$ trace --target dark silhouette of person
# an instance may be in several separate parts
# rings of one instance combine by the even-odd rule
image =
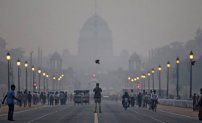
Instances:
[[[137,97],[138,105],[140,108],[142,104],[142,95],[140,91]]]
[[[27,96],[28,104],[29,107],[31,107],[32,97],[32,95],[30,91],[29,92]]]
[[[196,93],[194,93],[193,98],[193,111],[197,110],[196,109],[197,99]]]
[[[198,116],[199,120],[202,121],[202,87],[200,90],[200,95],[199,100],[197,106],[199,107],[199,111]]]
[[[14,109],[14,99],[20,102],[22,101],[20,100],[19,99],[15,97],[15,91],[14,93],[15,89],[15,85],[11,85],[11,90],[7,92],[7,93],[2,102],[3,105],[6,98],[7,98],[8,112],[8,120],[10,121],[14,121],[13,117]]]
[[[96,86],[93,91],[94,93],[95,109],[94,113],[98,112],[97,111],[97,103],[99,106],[99,113],[101,113],[101,94],[102,90],[99,86],[99,83],[96,83]]]

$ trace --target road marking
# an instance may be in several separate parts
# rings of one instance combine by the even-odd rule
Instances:
[[[52,112],[44,115],[40,117],[38,117],[34,119],[27,122],[28,123],[30,123],[43,118],[49,115],[52,115],[53,114],[64,110],[68,108],[63,108],[65,109],[54,111],[56,112]]]
[[[193,119],[197,119],[197,117],[193,117],[185,115],[183,115],[171,112],[162,110],[160,109],[158,109],[158,111],[170,114],[179,116],[188,118]]]
[[[138,113],[138,112],[133,110],[135,113],[143,116],[148,117],[155,121],[162,123],[166,123],[165,122],[155,118],[151,116],[144,115],[140,113]]]
[[[94,113],[94,123],[98,123],[98,114],[96,113]]]

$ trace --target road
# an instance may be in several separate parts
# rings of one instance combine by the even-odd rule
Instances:
[[[94,105],[92,104],[89,105],[75,106],[73,104],[69,104],[65,106],[57,106],[49,107],[49,106],[41,108],[24,111],[15,113],[14,118],[16,120],[15,123],[198,123],[199,121],[195,118],[183,116],[172,113],[161,111],[153,112],[147,109],[138,108],[138,107],[131,108],[126,111],[121,107],[120,103],[112,102],[107,101],[109,102],[103,102],[102,105],[102,111],[104,111],[100,114],[95,114],[93,113]],[[6,120],[7,116],[8,115],[0,115],[0,123],[5,123],[10,122]]]

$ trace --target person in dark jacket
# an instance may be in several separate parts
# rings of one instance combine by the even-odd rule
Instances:
[[[31,107],[32,97],[32,95],[30,91],[29,92],[27,96],[28,104],[29,107]]]
[[[196,109],[197,99],[196,93],[194,93],[193,100],[193,111],[197,110]]]
[[[202,121],[202,87],[200,90],[199,102],[198,100],[197,106],[199,107],[199,111],[198,116],[199,120]]]
[[[95,109],[94,113],[98,112],[97,111],[97,103],[99,106],[99,113],[101,113],[101,94],[102,90],[99,86],[99,83],[96,83],[96,86],[93,91],[94,93]]]
[[[142,95],[140,91],[137,97],[138,105],[140,108],[142,104]]]

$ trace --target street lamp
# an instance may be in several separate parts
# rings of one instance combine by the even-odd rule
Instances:
[[[148,77],[148,90],[150,90],[150,79],[151,73],[149,72],[147,73]]]
[[[128,77],[128,80],[131,80],[131,77]]]
[[[145,75],[143,74],[142,73],[141,77],[144,81],[143,82],[144,86],[143,84],[144,87],[144,91],[145,89]]]
[[[20,91],[20,67],[21,63],[19,59],[18,58],[17,63],[18,75],[18,91]]]
[[[169,93],[168,95],[169,89],[169,72],[171,65],[169,61],[168,61],[166,65],[167,69],[167,91],[166,95],[167,93],[167,99],[168,97]]]
[[[27,77],[28,79],[27,75],[28,76],[27,72],[28,64],[26,60],[24,66],[25,66],[26,78],[26,90],[28,89],[27,85],[28,87],[27,82]]]
[[[32,83],[33,88],[33,92],[35,92],[35,85],[34,87],[35,79],[35,68],[36,67],[32,66],[32,70],[33,78],[33,85]]]
[[[59,86],[60,84],[61,78],[59,76],[58,81],[58,91],[61,87]]]
[[[177,56],[176,62],[177,68],[176,73],[177,71],[177,84],[176,88],[177,96],[177,100],[179,97],[179,68],[180,60]]]
[[[155,72],[154,67],[151,72],[152,72],[152,77],[153,87],[153,91],[154,89],[154,74]]]
[[[46,74],[47,82],[47,92],[49,90],[48,81],[49,76],[50,75]]]
[[[44,81],[43,79],[44,83],[44,92],[45,90],[45,80],[46,74],[47,73],[43,72],[43,77]]]
[[[190,63],[190,100],[192,97],[192,67],[195,63],[196,62],[192,59],[194,59],[194,55],[192,51],[191,51],[189,55]]]
[[[38,70],[39,84],[39,93],[41,90],[41,86],[40,88],[41,82],[40,83],[41,78],[41,72],[42,72],[40,68]]]
[[[158,68],[159,74],[159,96],[161,96],[161,72],[162,68],[160,64]]]
[[[54,76],[53,75],[52,86],[53,91],[56,90],[56,86],[55,88],[56,84],[55,83],[56,77]]]
[[[11,57],[9,51],[6,56],[6,60],[8,61],[8,92],[10,89],[10,63]]]
[[[179,98],[179,67],[180,61],[179,57],[177,57],[176,61],[177,69],[176,67],[177,77],[177,87],[176,85],[177,98]]]

